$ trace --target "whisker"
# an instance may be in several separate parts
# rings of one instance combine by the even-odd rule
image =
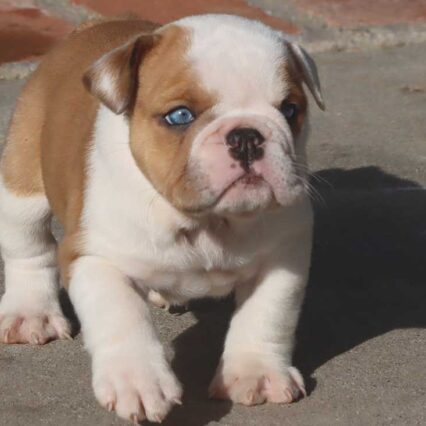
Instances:
[[[321,176],[320,176],[316,173],[309,173],[309,176],[319,182],[325,184],[331,188],[334,186],[326,179]]]
[[[293,160],[293,162],[292,163],[296,170],[300,171],[307,175],[307,177],[316,181],[324,184],[331,188],[334,186],[327,180],[321,176],[318,175],[318,172],[311,173],[308,166],[307,165]]]
[[[324,206],[328,205],[327,204],[321,193],[310,183],[308,179],[302,179],[302,181],[306,189],[306,191],[309,197],[315,202],[317,202]]]

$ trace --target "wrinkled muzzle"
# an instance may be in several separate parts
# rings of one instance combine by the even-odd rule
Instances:
[[[233,114],[216,119],[208,125],[195,137],[189,159],[189,172],[194,185],[200,192],[201,205],[220,213],[237,214],[253,212],[275,206],[292,204],[305,190],[304,180],[298,172],[296,165],[297,161],[292,132],[280,115],[242,114]]]

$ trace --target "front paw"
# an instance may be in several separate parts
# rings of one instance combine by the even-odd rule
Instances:
[[[242,354],[238,356],[223,357],[209,388],[209,394],[211,398],[218,399],[226,399],[238,403],[250,406],[266,402],[279,403],[290,403],[295,401],[306,395],[306,392],[303,379],[298,370],[294,367],[278,367],[269,363],[259,355],[255,356],[251,355]]]
[[[33,299],[30,305],[20,294],[6,293],[0,304],[0,342],[8,344],[23,343],[28,343],[36,345],[42,345],[56,339],[72,339],[70,335],[70,325],[68,321],[62,313],[58,301],[54,299],[45,298]]]
[[[146,418],[152,422],[162,422],[175,403],[181,405],[182,388],[165,360],[158,359],[158,357],[149,358],[147,353],[137,355],[122,352],[118,354],[96,357],[93,361],[93,386],[96,398],[109,412],[115,410],[118,416],[131,421],[136,424]]]

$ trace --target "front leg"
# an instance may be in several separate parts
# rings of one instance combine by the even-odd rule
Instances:
[[[273,260],[271,259],[259,280],[251,284],[243,284],[236,289],[236,309],[230,324],[221,361],[210,387],[210,396],[219,399],[229,399],[234,402],[249,405],[259,404],[265,402],[288,403],[306,395],[303,378],[296,368],[291,366],[295,331],[309,271],[311,244],[311,232],[308,230],[295,238],[292,244],[286,243],[285,247],[278,250]]]
[[[104,260],[93,256],[80,257],[73,265],[69,292],[82,326],[82,330],[86,346],[92,356],[93,386],[96,397],[101,404],[110,411],[115,409],[119,416],[136,422],[145,418],[155,422],[161,422],[175,403],[179,405],[182,393],[181,387],[171,370],[165,356],[164,351],[155,333],[147,304],[134,290],[129,279],[113,266]]]

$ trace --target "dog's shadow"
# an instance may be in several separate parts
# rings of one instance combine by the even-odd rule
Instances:
[[[423,307],[426,296],[426,192],[415,183],[383,172],[375,167],[366,167],[347,171],[336,169],[318,172],[312,183],[320,195],[315,204],[315,235],[310,280],[298,329],[295,362],[307,380],[308,392],[313,391],[315,384],[310,377],[315,370],[329,360],[370,339],[397,328],[426,327],[426,312]],[[185,405],[172,411],[164,425],[202,426],[221,419],[231,410],[231,403],[208,401],[207,388],[219,358],[232,309],[232,300],[217,302],[197,302],[190,307],[198,322],[175,339],[175,355],[173,367],[185,388]]]
[[[197,323],[180,334],[173,342],[175,355],[171,365],[184,387],[184,394],[183,405],[173,410],[163,423],[167,426],[183,425],[188,426],[202,426],[214,422],[219,422],[231,409],[232,403],[209,400],[208,395],[208,387],[218,363],[221,353],[226,332],[233,309],[233,300],[231,296],[222,301],[203,300],[192,302],[189,309],[197,317]]]
[[[414,327],[426,327],[426,311],[423,304],[426,299],[426,191],[415,183],[383,172],[375,167],[367,167],[347,171],[339,170],[326,170],[318,173],[319,179],[316,187],[324,201],[315,204],[315,237],[310,280],[298,332],[298,342],[295,361],[307,377],[327,361],[370,339],[395,329]],[[329,187],[322,179],[329,182]]]

